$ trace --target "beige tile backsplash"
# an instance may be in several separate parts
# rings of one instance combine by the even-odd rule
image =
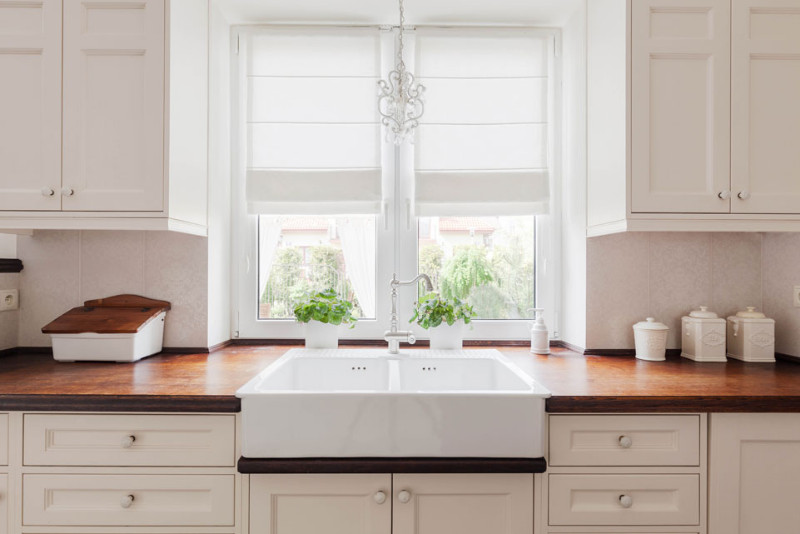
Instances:
[[[758,233],[624,233],[588,239],[587,256],[587,347],[593,349],[630,349],[634,347],[632,325],[650,315],[669,326],[668,348],[680,348],[680,318],[696,307],[706,305],[724,317],[746,306],[762,307],[762,244],[764,236]]]
[[[164,344],[169,347],[205,347],[207,343],[207,242],[206,238],[167,232],[106,231],[38,231],[32,236],[19,236],[18,255],[25,265],[19,276],[21,300],[18,334],[18,346],[50,346],[50,338],[41,333],[41,328],[62,313],[86,300],[124,293],[132,293],[170,301],[173,309],[167,315]]]

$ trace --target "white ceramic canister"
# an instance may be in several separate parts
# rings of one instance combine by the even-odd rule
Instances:
[[[636,323],[633,327],[634,331],[636,354],[636,358],[649,361],[661,361],[665,360],[667,334],[670,328],[662,323],[658,322],[652,317],[649,317],[644,321]]]
[[[532,308],[536,315],[534,322],[531,329],[531,347],[530,351],[535,354],[545,355],[550,354],[550,350],[549,331],[542,315],[544,310],[540,308]]]
[[[727,318],[727,353],[728,357],[750,362],[775,362],[775,320],[766,317],[763,313],[755,311],[755,307],[747,307],[746,311],[740,311],[735,315]]]
[[[705,306],[700,306],[700,309],[691,311],[688,316],[682,317],[681,342],[682,349],[681,356],[699,362],[726,362],[726,321]]]

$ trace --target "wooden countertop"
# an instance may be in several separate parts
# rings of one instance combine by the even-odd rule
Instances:
[[[582,356],[564,349],[555,349],[550,356],[531,355],[525,348],[501,347],[501,351],[554,394],[547,402],[548,412],[800,412],[800,364],[782,361],[772,364],[759,364],[730,361],[724,364],[697,363],[678,357],[669,358],[666,362],[644,362],[629,356]],[[241,403],[233,396],[238,388],[288,350],[289,346],[234,346],[209,354],[162,354],[133,363],[58,363],[48,355],[20,354],[0,358],[0,410],[219,412],[237,412]]]

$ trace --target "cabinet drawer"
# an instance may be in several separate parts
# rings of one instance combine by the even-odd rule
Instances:
[[[234,475],[81,475],[69,474],[51,475],[27,474],[23,477],[23,525],[30,526],[171,526],[234,526]]]
[[[0,414],[0,465],[8,465],[8,414]]]
[[[553,415],[550,419],[550,433],[549,464],[555,466],[698,466],[700,457],[700,417],[696,415],[663,416],[659,415],[589,415],[585,416]]]
[[[618,526],[671,525],[699,525],[699,475],[692,474],[680,475],[583,475],[557,474],[549,476],[549,524],[569,526],[611,525]]]
[[[25,414],[24,419],[24,465],[68,466],[233,466],[235,461],[235,417],[226,415],[203,416],[183,415],[105,415]]]

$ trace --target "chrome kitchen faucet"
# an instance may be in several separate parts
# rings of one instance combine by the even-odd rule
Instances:
[[[392,304],[390,330],[385,332],[385,339],[388,343],[388,350],[389,354],[398,354],[400,341],[404,341],[411,344],[415,343],[416,339],[412,331],[398,331],[397,298],[397,288],[402,285],[414,285],[420,280],[424,280],[428,291],[433,291],[433,285],[428,275],[424,274],[420,274],[412,280],[404,282],[397,279],[395,272],[390,283]]]

